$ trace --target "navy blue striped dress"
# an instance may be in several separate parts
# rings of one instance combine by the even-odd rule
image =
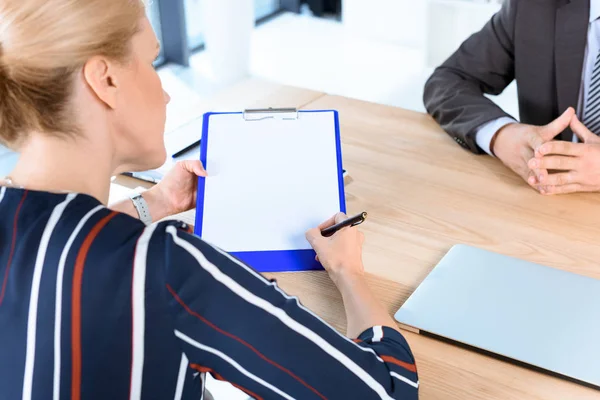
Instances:
[[[364,332],[355,342],[345,338],[269,281],[227,254],[188,233],[186,224],[178,222],[165,222],[146,227],[139,220],[112,211],[87,195],[55,194],[0,187],[0,399],[199,399],[203,397],[204,373],[229,382],[255,399],[417,399],[418,379],[413,356],[403,336],[390,328],[374,327]]]

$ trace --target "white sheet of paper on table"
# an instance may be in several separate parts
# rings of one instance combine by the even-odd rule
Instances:
[[[340,200],[334,112],[300,112],[298,120],[285,120],[267,119],[259,121],[245,121],[241,114],[215,114],[210,117],[207,150],[206,168],[209,175],[206,179],[202,231],[203,239],[230,252],[310,249],[305,237],[305,231],[318,225],[340,210]]]

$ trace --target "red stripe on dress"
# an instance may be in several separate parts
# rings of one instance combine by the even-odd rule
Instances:
[[[381,356],[382,360],[401,367],[411,372],[412,372],[416,373],[417,371],[416,365],[414,364],[407,363],[390,356]]]
[[[167,283],[166,287],[175,299],[188,313],[197,318],[218,332],[242,344],[248,348],[262,359],[272,365],[284,372],[310,390],[322,399],[326,400],[326,398],[314,388],[292,372],[264,355],[251,345],[242,339],[232,334],[221,329],[220,328],[189,308],[170,286]]]
[[[83,273],[86,259],[90,248],[99,233],[111,219],[117,215],[117,212],[112,212],[97,223],[87,235],[78,253],[75,264],[72,288],[72,325],[71,329],[72,339],[72,367],[71,390],[71,396],[72,400],[80,400],[81,396],[81,371],[82,367],[81,346],[81,305],[82,283]]]

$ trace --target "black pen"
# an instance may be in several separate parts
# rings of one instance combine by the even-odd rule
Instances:
[[[362,224],[366,220],[367,216],[367,212],[363,212],[355,216],[347,219],[339,223],[325,229],[321,231],[322,236],[329,237],[333,235],[340,230],[346,227],[351,227],[356,226]]]

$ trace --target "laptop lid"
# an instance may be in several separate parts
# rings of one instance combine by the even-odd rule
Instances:
[[[452,248],[410,297],[395,315],[396,320],[410,328],[512,359],[595,387],[600,388],[600,281],[590,278],[463,245],[457,245]]]

